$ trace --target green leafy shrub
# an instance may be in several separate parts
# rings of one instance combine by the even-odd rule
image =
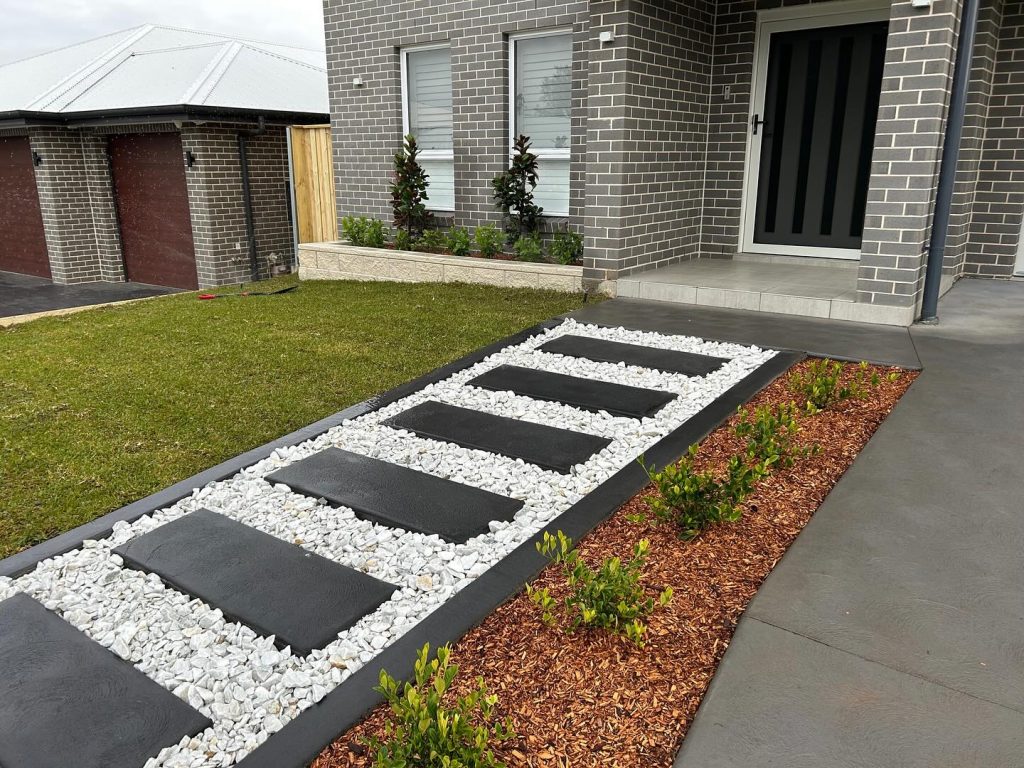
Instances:
[[[654,600],[646,595],[639,582],[649,550],[649,540],[643,539],[635,545],[632,558],[624,564],[619,557],[606,558],[598,570],[592,570],[572,547],[572,541],[560,530],[555,537],[545,531],[541,542],[536,545],[539,552],[555,563],[562,563],[570,592],[564,602],[566,610],[571,615],[570,632],[582,626],[605,628],[624,635],[636,644],[643,646],[646,626],[640,618],[651,613],[654,607]],[[543,620],[552,625],[556,623],[554,612],[557,602],[548,588],[535,588],[528,585],[527,590],[530,599],[541,608]],[[667,604],[673,595],[670,586],[662,592],[659,598],[660,605]]]
[[[421,237],[415,242],[414,247],[415,250],[431,253],[440,253],[446,250],[448,239],[446,234],[443,230],[429,229],[422,233]]]
[[[800,430],[796,416],[797,409],[793,403],[784,403],[776,407],[762,406],[756,408],[752,415],[746,408],[740,408],[738,412],[739,417],[733,428],[734,435],[746,441],[746,454],[750,462],[762,464],[769,471],[776,466],[791,467],[798,457],[813,454],[819,446],[799,447],[795,440]]]
[[[537,186],[539,177],[537,156],[530,151],[530,139],[523,135],[519,135],[513,144],[513,154],[509,168],[492,179],[493,196],[497,207],[504,213],[506,229],[511,238],[536,232],[543,209],[534,202],[534,190]]]
[[[554,261],[560,264],[576,264],[582,261],[584,250],[584,238],[579,234],[572,231],[560,231],[555,233],[549,247],[549,252]]]
[[[877,387],[881,381],[877,372],[871,372],[867,363],[862,361],[853,375],[844,384],[843,377],[843,363],[827,359],[810,361],[804,371],[796,371],[790,376],[789,383],[791,389],[805,401],[805,407],[808,413],[816,413],[840,401],[851,398],[861,399],[867,396],[869,387]]]
[[[384,247],[386,240],[386,234],[383,222],[375,219],[363,217],[342,217],[342,231],[344,236],[352,245],[360,247]]]
[[[744,455],[731,456],[721,479],[710,469],[699,471],[694,468],[697,446],[691,445],[687,455],[677,463],[657,472],[643,464],[642,456],[640,461],[658,493],[646,499],[648,507],[657,519],[677,525],[682,539],[693,539],[712,524],[737,521],[742,515],[742,503],[753,489],[754,484],[768,473],[768,467],[761,460],[748,465]]]
[[[414,242],[433,220],[431,212],[426,209],[425,203],[428,199],[428,176],[418,161],[419,150],[414,135],[405,136],[402,150],[394,155],[394,180],[390,187],[392,199],[393,219],[396,230],[403,230],[408,234],[409,242]]]
[[[489,258],[493,258],[503,252],[504,237],[500,230],[495,226],[491,224],[485,224],[476,228],[475,235],[475,239],[476,245],[482,256]]]
[[[394,245],[397,250],[401,250],[408,251],[413,249],[414,244],[410,235],[406,230],[399,230],[395,233],[394,240]]]
[[[468,230],[461,227],[452,227],[449,231],[447,236],[446,247],[451,254],[457,256],[468,256],[471,250],[471,239]]]
[[[386,699],[395,717],[385,725],[383,738],[369,737],[366,743],[373,755],[375,768],[504,768],[504,764],[496,759],[489,744],[510,739],[515,735],[510,722],[496,719],[494,710],[498,697],[488,694],[483,678],[477,678],[475,687],[467,696],[457,697],[450,705],[442,701],[458,673],[458,666],[449,663],[450,649],[446,646],[439,648],[435,659],[429,659],[429,643],[419,651],[415,665],[414,682],[401,685],[385,671],[381,671],[377,689]]]
[[[539,237],[534,234],[529,235],[523,235],[518,238],[514,245],[514,251],[518,260],[526,262],[538,262],[543,261],[544,254],[543,245]]]

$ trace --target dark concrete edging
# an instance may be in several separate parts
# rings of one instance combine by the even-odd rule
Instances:
[[[40,562],[80,547],[85,540],[103,539],[109,536],[115,523],[124,521],[129,523],[160,509],[170,506],[191,495],[194,490],[224,479],[253,464],[266,458],[279,448],[293,446],[313,438],[342,423],[392,403],[428,385],[442,380],[509,346],[521,343],[532,336],[564,322],[564,317],[557,317],[495,342],[428,373],[265,444],[252,449],[150,495],[0,561],[0,577],[15,578],[30,571]]]
[[[456,641],[514,595],[548,563],[536,550],[535,543],[542,539],[543,530],[518,547],[424,619],[333,690],[318,704],[308,708],[236,765],[240,768],[304,768],[335,738],[360,722],[382,699],[375,690],[382,669],[398,679],[410,679],[417,651],[427,642],[433,647]],[[701,440],[741,406],[805,356],[802,352],[782,351],[652,447],[644,456],[646,464],[662,467],[677,459],[690,445]],[[647,485],[649,479],[638,463],[631,463],[548,524],[544,530],[561,530],[577,541]]]

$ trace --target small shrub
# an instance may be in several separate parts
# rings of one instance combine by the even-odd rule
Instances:
[[[582,261],[584,249],[584,238],[579,234],[572,231],[561,231],[554,234],[552,241],[549,247],[549,252],[554,261],[560,264],[576,264]]]
[[[534,193],[539,177],[537,156],[530,151],[530,139],[521,134],[514,142],[512,159],[509,168],[492,179],[493,196],[497,207],[503,212],[506,224],[506,230],[511,238],[536,232],[543,209],[534,203]]]
[[[398,230],[395,234],[394,241],[394,245],[397,250],[401,250],[408,251],[413,249],[414,244],[410,235],[406,230]]]
[[[418,162],[419,151],[414,135],[405,136],[402,150],[394,155],[394,180],[390,187],[392,198],[393,219],[395,228],[407,232],[410,241],[414,241],[430,224],[433,218],[431,212],[426,209],[425,203],[428,199],[427,189],[429,185],[428,176]]]
[[[817,413],[835,403],[850,398],[862,399],[868,395],[868,387],[877,387],[881,380],[876,371],[869,374],[870,369],[867,363],[862,361],[854,374],[847,382],[843,383],[843,364],[826,358],[822,360],[814,360],[809,363],[805,371],[796,371],[789,378],[790,388],[805,401],[805,407],[808,413]]]
[[[431,253],[440,253],[446,250],[447,244],[447,235],[443,230],[431,229],[423,232],[421,236],[414,244],[414,249],[420,251]]]
[[[477,227],[475,233],[475,241],[478,249],[483,257],[492,258],[502,253],[504,242],[504,237],[498,228],[491,224],[487,224]]]
[[[712,524],[737,521],[742,515],[742,503],[752,490],[754,485],[769,471],[763,462],[747,463],[744,456],[737,455],[730,458],[723,478],[719,479],[713,470],[697,471],[694,467],[697,445],[692,445],[684,459],[658,473],[640,461],[659,494],[646,498],[648,507],[657,519],[677,525],[682,539],[693,539]]]
[[[497,697],[488,693],[483,678],[477,678],[476,687],[466,696],[458,697],[449,705],[443,700],[458,672],[458,666],[449,663],[450,649],[446,646],[439,648],[435,659],[429,660],[429,644],[420,649],[415,666],[414,682],[401,685],[385,671],[381,671],[377,689],[386,699],[395,717],[385,725],[383,738],[369,737],[365,742],[374,756],[374,768],[504,768],[504,764],[496,759],[489,744],[510,739],[515,735],[510,722],[497,720],[494,713]]]
[[[451,254],[457,256],[468,256],[471,250],[471,239],[467,229],[460,227],[454,227],[449,230],[447,237],[446,248]]]
[[[540,239],[536,234],[520,236],[516,241],[514,247],[514,251],[518,260],[526,262],[539,262],[543,261],[544,252],[542,243]]]
[[[353,245],[361,247],[383,247],[386,241],[386,234],[383,222],[371,218],[361,217],[343,217],[341,224],[344,237]]]
[[[565,599],[565,608],[572,617],[569,630],[573,631],[581,626],[605,628],[624,635],[636,644],[643,646],[646,627],[641,618],[651,613],[654,607],[654,600],[646,595],[639,582],[649,550],[649,540],[643,539],[635,545],[632,558],[624,564],[619,557],[606,558],[598,570],[592,570],[580,557],[578,551],[572,548],[572,541],[559,530],[556,537],[545,531],[542,542],[537,543],[537,550],[553,562],[561,563],[571,592]],[[543,620],[552,625],[556,623],[554,612],[557,602],[551,595],[548,588],[535,588],[528,586],[527,591],[531,600],[541,608]],[[659,603],[665,606],[671,598],[672,592],[670,586],[660,594]]]
[[[813,454],[819,446],[799,447],[796,443],[796,436],[800,432],[796,416],[796,406],[792,403],[785,403],[776,407],[762,406],[755,409],[752,415],[747,409],[740,408],[738,412],[739,418],[733,428],[734,435],[746,440],[746,454],[750,463],[761,463],[769,472],[774,466],[791,467],[798,457]]]

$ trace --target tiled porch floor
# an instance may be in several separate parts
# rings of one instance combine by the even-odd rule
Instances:
[[[741,259],[698,259],[618,278],[617,296],[635,298],[825,318],[851,319],[851,309],[856,301],[857,262],[824,261],[808,259],[806,264],[789,262],[784,263]]]

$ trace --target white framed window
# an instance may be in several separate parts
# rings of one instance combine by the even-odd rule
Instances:
[[[454,211],[454,165],[452,115],[452,84],[449,44],[442,44],[401,49],[401,62],[403,121],[403,135],[413,134],[420,149],[419,162],[429,177],[427,206],[429,210],[444,212]]]
[[[569,212],[569,195],[571,103],[572,36],[570,31],[562,29],[514,36],[510,38],[510,149],[519,135],[525,135],[531,139],[531,150],[538,158],[539,181],[534,193],[535,200],[544,210],[544,215],[567,216]]]

